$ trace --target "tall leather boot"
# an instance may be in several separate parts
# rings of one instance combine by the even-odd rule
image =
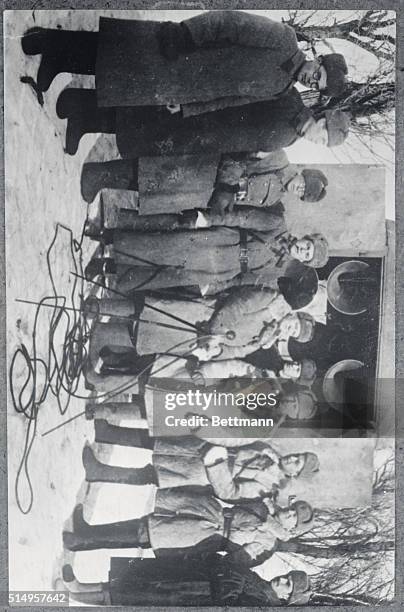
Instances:
[[[90,75],[95,74],[95,69],[98,41],[98,32],[72,31],[60,29],[49,29],[36,27],[27,31],[22,40],[22,47],[25,54],[43,54],[37,77],[37,84],[40,91],[47,91],[56,75],[61,72]]]
[[[63,538],[64,546],[71,551],[94,550],[102,548],[130,548],[135,547],[146,548],[150,548],[150,542],[146,517],[113,523],[93,525],[88,524],[84,519],[83,514],[83,505],[78,503],[73,512],[73,532],[63,531]]]
[[[56,113],[59,118],[63,119],[83,114],[88,114],[96,111],[98,107],[97,100],[97,94],[95,89],[79,88],[72,88],[68,87],[61,92],[56,103]]]
[[[115,108],[98,108],[93,113],[83,113],[69,117],[67,122],[65,151],[70,155],[73,155],[77,152],[81,137],[88,133],[104,133],[115,134],[116,130],[116,112]]]
[[[126,468],[115,466],[110,466],[101,462],[96,458],[90,445],[86,444],[83,449],[82,457],[83,465],[85,469],[86,477],[86,482],[106,482],[124,484],[139,485],[158,484],[156,474],[153,466],[149,464],[141,468]]]
[[[81,176],[81,193],[84,200],[89,203],[93,202],[99,191],[109,188],[113,189],[138,191],[138,183],[137,168],[138,164],[137,160],[114,160],[106,162],[90,162],[83,165]]]
[[[154,441],[147,429],[143,429],[127,427],[122,427],[110,424],[106,419],[97,419],[94,421],[95,431],[95,442],[142,448],[147,449],[153,449],[154,445]]]

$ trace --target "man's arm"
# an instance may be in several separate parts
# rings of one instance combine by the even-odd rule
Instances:
[[[206,454],[204,458],[204,463],[208,478],[214,490],[216,496],[225,501],[233,501],[241,499],[255,499],[261,497],[263,493],[262,485],[252,480],[239,482],[234,480],[229,466],[227,453],[226,449],[219,447],[212,447]]]
[[[215,44],[231,44],[245,47],[264,48],[277,50],[286,44],[292,48],[298,49],[297,40],[294,30],[285,24],[271,20],[265,17],[245,12],[232,10],[217,10],[203,13],[182,22],[187,28],[196,47],[210,47]]]
[[[265,320],[268,316],[266,310],[277,296],[277,292],[269,288],[260,289],[253,287],[242,287],[239,291],[228,296],[219,310],[212,315],[208,326],[210,334],[224,334],[228,330],[236,330],[243,322],[248,315],[253,315],[262,316]],[[226,344],[231,344],[238,345],[236,337],[234,343],[228,342]],[[257,326],[261,329],[262,326]]]

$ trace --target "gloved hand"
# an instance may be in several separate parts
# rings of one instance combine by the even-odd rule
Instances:
[[[195,50],[195,46],[188,28],[183,23],[176,23],[169,21],[161,24],[157,32],[157,37],[160,54],[168,60],[173,61],[177,60],[180,55]]]

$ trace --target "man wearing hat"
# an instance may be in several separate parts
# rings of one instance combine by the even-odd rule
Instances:
[[[319,201],[325,197],[328,181],[325,175],[320,170],[312,169],[305,169],[298,172],[289,164],[286,154],[282,152],[233,155],[224,156],[219,166],[215,189],[208,205],[222,215],[225,209],[232,210],[235,204],[245,204],[250,206],[267,207],[272,206],[283,200],[286,193],[294,195],[302,201],[313,202]],[[282,167],[274,168],[274,159],[280,167],[282,156],[284,162]]]
[[[295,32],[289,25],[242,11],[219,10],[208,11],[179,23],[100,18],[99,32],[55,30],[36,27],[27,31],[22,40],[22,46],[25,54],[42,54],[37,80],[38,89],[45,92],[59,72],[95,75],[99,105],[103,107],[132,106],[162,106],[188,116],[237,105],[243,105],[260,100],[269,100],[284,95],[297,81],[309,88],[319,90],[330,96],[338,96],[344,91],[347,66],[342,55],[335,53],[308,60],[299,48]]]
[[[87,444],[83,450],[83,461],[87,482],[111,482],[136,485],[155,484],[161,489],[177,487],[213,487],[214,494],[222,500],[259,499],[268,495],[277,488],[284,488],[292,478],[300,478],[308,476],[319,470],[319,461],[317,455],[311,452],[290,454],[281,457],[267,442],[242,440],[245,446],[230,448],[218,445],[219,439],[212,439],[211,442],[191,436],[167,437],[154,439],[149,436],[147,430],[131,428],[131,446],[152,449],[153,453],[151,463],[141,468],[125,468],[104,464],[96,456],[92,447]],[[125,428],[115,427],[114,442],[118,443],[120,429],[122,429],[122,441],[126,434]],[[103,437],[104,443],[108,439]]]
[[[246,565],[253,565],[258,557],[275,552],[278,540],[287,541],[311,529],[313,522],[313,510],[307,502],[299,501],[293,502],[287,507],[276,507],[265,514],[261,506],[257,512],[257,504],[243,504],[225,507],[211,494],[190,487],[157,489],[154,510],[151,514],[136,519],[106,524],[90,524],[84,519],[82,503],[76,506],[72,518],[73,531],[63,531],[63,539],[65,547],[72,551],[91,550],[102,548],[130,548],[135,547],[152,550],[156,556],[173,556],[176,552],[193,549],[194,553],[207,551],[234,550],[229,555],[230,559],[236,559]]]
[[[76,578],[71,565],[63,565],[63,590],[69,591],[71,598],[79,602],[96,605],[155,606],[171,607],[194,606],[263,606],[304,605],[308,603],[311,593],[310,583],[306,572],[293,570],[284,575],[265,580],[253,571],[225,556],[216,553],[188,558],[179,555],[174,557],[171,564],[165,559],[148,558],[112,557],[108,583],[80,583]]]
[[[254,366],[263,370],[273,371],[278,376],[287,362],[280,356],[276,343],[268,348],[263,347],[246,356],[245,360]],[[287,340],[289,345],[289,340],[293,339],[295,343],[303,344],[311,341],[313,337],[316,324],[315,320],[310,314],[303,312],[295,312],[294,316],[297,322],[296,329],[292,333],[280,340]],[[302,361],[295,359],[292,363],[298,363]],[[293,367],[287,365],[287,370]],[[292,370],[296,369],[294,365]]]
[[[93,259],[85,271],[89,278],[106,272],[117,275],[117,289],[126,294],[141,290],[175,287],[198,286],[203,295],[216,293],[234,286],[257,284],[278,287],[277,280],[284,275],[291,258],[315,268],[324,266],[328,259],[328,244],[323,235],[316,233],[299,238],[287,234],[282,204],[268,209],[240,206],[222,215],[215,214],[212,210],[184,211],[182,215],[170,214],[142,215],[133,217],[129,226],[122,230],[106,230],[101,238],[103,242],[111,245],[112,259]]]
[[[160,111],[149,112],[148,108],[98,108],[95,90],[65,90],[61,95],[62,101],[56,105],[59,118],[67,118],[66,141],[65,151],[72,156],[76,153],[81,137],[87,133],[103,133],[116,134],[116,142],[120,156],[126,160],[135,160],[142,157],[172,156],[253,151],[273,152],[292,145],[300,138],[328,147],[341,146],[349,134],[350,114],[337,109],[327,110],[316,115],[305,106],[297,90],[293,88],[279,99],[259,101],[242,106],[235,106],[189,117],[165,114]],[[66,111],[62,103],[65,98],[79,98],[73,104],[75,111]]]
[[[278,372],[281,379],[293,381],[300,385],[310,387],[314,381],[316,376],[316,363],[311,359],[305,358],[300,361],[285,361],[283,368]]]
[[[325,197],[328,180],[319,169],[305,169],[299,172],[290,164],[285,152],[281,150],[270,153],[261,152],[219,155],[211,154],[165,157],[147,157],[136,160],[116,160],[104,162],[90,162],[83,165],[81,177],[81,189],[84,200],[90,203],[103,188],[138,192],[140,214],[180,212],[184,209],[201,208],[209,206],[217,213],[222,214],[227,207],[231,211],[233,206],[243,204],[251,206],[268,207],[283,201],[285,194],[291,194],[305,202],[317,202]]]
[[[279,414],[293,420],[305,420],[312,419],[315,415],[318,409],[316,396],[310,389],[303,387],[299,388],[297,386],[294,390],[290,389],[283,394],[281,401],[277,404],[276,409]]]

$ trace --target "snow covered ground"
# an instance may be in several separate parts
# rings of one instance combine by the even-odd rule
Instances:
[[[16,298],[38,300],[51,292],[45,256],[57,222],[66,225],[79,237],[87,209],[80,196],[79,179],[81,166],[95,141],[95,137],[87,136],[82,140],[77,156],[70,157],[63,152],[65,123],[56,117],[55,104],[60,91],[72,80],[68,74],[59,75],[45,96],[44,106],[40,107],[31,88],[19,81],[23,75],[35,76],[39,57],[25,57],[21,50],[20,37],[26,29],[35,25],[76,29],[96,29],[100,14],[124,17],[179,20],[199,11],[177,11],[175,15],[167,11],[10,11],[5,14],[5,35],[6,219],[7,297],[8,318],[7,347],[9,359],[21,342],[30,346],[35,307],[14,302]],[[81,461],[81,452],[85,441],[93,439],[93,423],[81,417],[43,438],[41,434],[84,410],[83,400],[73,400],[66,415],[61,418],[54,400],[50,398],[40,409],[37,434],[29,461],[34,497],[32,509],[28,515],[21,514],[15,504],[14,483],[23,447],[26,421],[9,406],[8,429],[9,464],[9,554],[10,590],[38,590],[52,588],[52,580],[60,564],[56,561],[62,550],[62,528],[77,500],[89,493],[86,517],[95,522],[132,518],[141,514],[152,502],[152,488],[140,488],[121,485],[83,486],[84,473]],[[73,561],[80,580],[89,581],[105,580],[110,557],[115,551],[78,553]],[[62,232],[56,246],[55,269],[61,294],[68,295],[72,281],[67,254],[67,235]],[[115,449],[110,461],[119,465],[140,465],[147,460],[147,452],[135,454],[127,449]],[[289,567],[276,556],[265,571],[267,576],[278,574]],[[46,351],[46,334],[37,337],[39,355]],[[23,478],[21,492],[23,503],[28,500],[28,487]],[[315,153],[322,163],[342,160],[324,159],[324,151]],[[299,152],[291,150],[291,161],[302,161]],[[120,551],[115,554],[135,556],[136,551]],[[85,251],[89,254],[93,246],[85,243]]]

